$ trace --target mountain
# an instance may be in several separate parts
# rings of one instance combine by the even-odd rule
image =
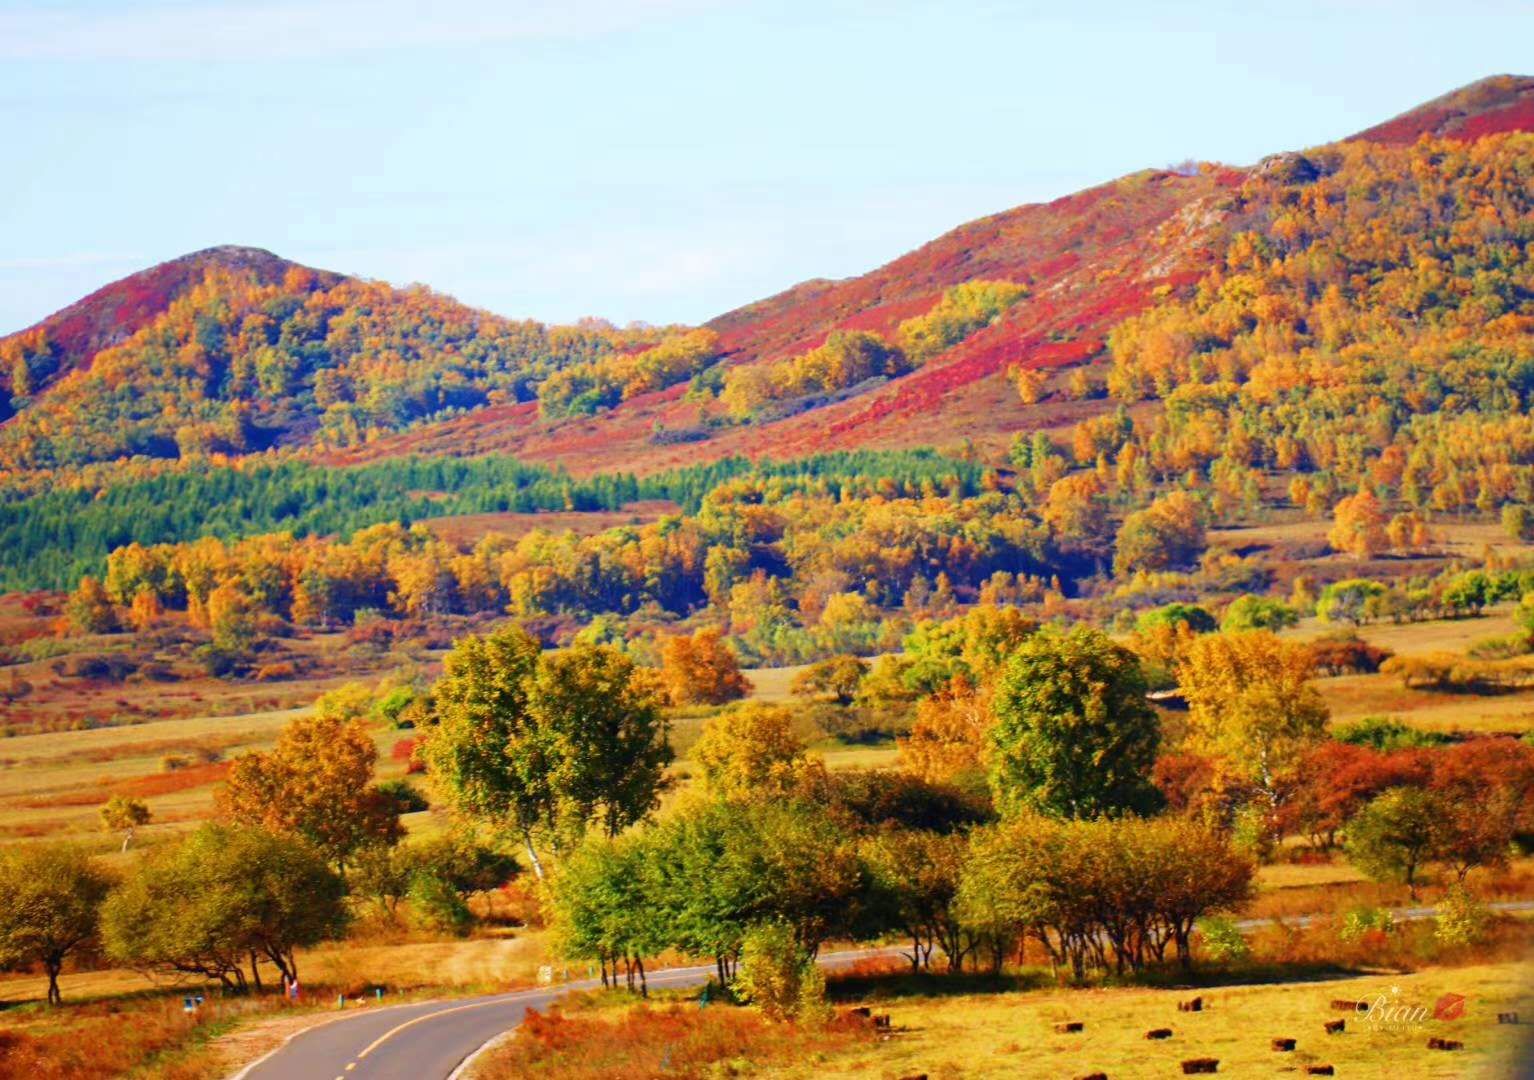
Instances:
[[[1406,280],[1434,261],[1448,277],[1496,294],[1453,317],[1500,333],[1529,304],[1519,256],[1504,245],[1526,227],[1528,131],[1534,128],[1534,79],[1499,75],[1454,92],[1334,145],[1275,155],[1250,167],[1198,164],[1144,171],[1048,203],[1023,206],[968,223],[869,273],[840,281],[812,280],[713,319],[703,327],[620,330],[598,322],[569,328],[506,320],[420,288],[401,289],[305,269],[255,249],[214,248],[124,279],[0,344],[0,374],[18,411],[0,427],[0,471],[14,479],[134,456],[152,458],[294,447],[328,464],[349,464],[412,453],[462,455],[499,451],[584,472],[625,468],[643,472],[741,454],[783,457],[822,450],[970,444],[994,459],[1020,430],[1070,434],[1113,411],[1109,388],[1136,422],[1151,424],[1178,390],[1167,378],[1206,383],[1214,343],[1237,341],[1217,318],[1202,339],[1179,336],[1143,355],[1131,345],[1140,316],[1201,323],[1211,291],[1230,290],[1235,267],[1250,264],[1252,288],[1293,291],[1269,269],[1286,259],[1313,282],[1284,303],[1301,312],[1332,288],[1338,318],[1370,318],[1425,346],[1439,333],[1421,316],[1453,299],[1454,287],[1412,296],[1418,315],[1395,319]],[[1333,347],[1300,315],[1282,335],[1239,347],[1284,351]],[[1488,165],[1418,146],[1423,137],[1472,147]],[[1399,245],[1387,248],[1362,225],[1371,217],[1398,230]]]
[[[0,338],[0,356],[6,348],[43,339],[56,367],[40,382],[38,389],[88,362],[99,351],[121,343],[166,310],[172,303],[216,269],[247,275],[264,284],[279,284],[291,269],[304,270],[334,284],[342,275],[309,270],[263,249],[225,244],[188,254],[132,274],[107,285],[22,331]]]

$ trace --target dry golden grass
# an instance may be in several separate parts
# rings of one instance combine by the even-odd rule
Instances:
[[[854,1047],[823,1059],[771,1067],[753,1074],[790,1080],[851,1077],[888,1078],[925,1073],[934,1080],[1055,1080],[1101,1070],[1114,1078],[1163,1078],[1179,1074],[1179,1061],[1195,1057],[1217,1057],[1221,1075],[1270,1076],[1306,1064],[1334,1063],[1338,1076],[1388,1078],[1507,1077],[1529,1027],[1497,1025],[1498,1011],[1530,1012],[1530,964],[1509,963],[1337,980],[1203,989],[1204,1012],[1182,1014],[1175,1005],[1195,993],[1188,990],[1104,989],[907,998],[882,1002],[877,1008],[890,1013],[896,1030],[889,1042]],[[1327,1007],[1337,997],[1426,1007],[1428,1018],[1418,1023],[1376,1023],[1349,1015],[1345,1034],[1326,1036],[1321,1025],[1340,1016]],[[1466,1014],[1459,1020],[1432,1020],[1435,1003],[1448,992],[1466,996]],[[1429,1052],[1424,1046],[1431,1035],[1463,1040],[1463,1052]],[[1294,1053],[1274,1053],[1270,1041],[1283,1036],[1299,1040]],[[1084,1021],[1084,1032],[1056,1034],[1054,1024],[1069,1020]],[[1147,1042],[1146,1030],[1171,1027],[1173,1038]]]

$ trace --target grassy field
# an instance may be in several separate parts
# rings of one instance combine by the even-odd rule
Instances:
[[[1534,967],[1525,963],[1425,970],[1412,974],[1198,990],[1205,1011],[1180,1013],[1175,1006],[1195,992],[1186,990],[1111,989],[900,998],[876,1006],[891,1015],[895,1033],[889,1040],[759,1074],[782,1078],[898,1077],[924,1073],[932,1080],[1054,1080],[1102,1070],[1115,1079],[1177,1076],[1182,1059],[1217,1057],[1220,1074],[1242,1076],[1293,1074],[1305,1064],[1333,1064],[1339,1077],[1505,1078],[1532,1027],[1497,1025],[1496,1013],[1515,1010],[1528,1017],[1534,1002],[1530,988]],[[1387,1003],[1375,1020],[1349,1015],[1345,1034],[1326,1036],[1322,1024],[1343,1015],[1327,1007],[1334,998]],[[1458,1020],[1433,1019],[1434,1005],[1447,993],[1466,997],[1465,1014]],[[1425,1043],[1432,1036],[1462,1040],[1463,1052],[1428,1051]],[[1058,1034],[1053,1025],[1067,1020],[1084,1022],[1082,1033]],[[1296,1038],[1292,1054],[1272,1051],[1273,1038]],[[1145,1031],[1166,1027],[1174,1032],[1168,1040],[1146,1041]],[[1400,1006],[1425,1008],[1426,1018],[1405,1019]]]

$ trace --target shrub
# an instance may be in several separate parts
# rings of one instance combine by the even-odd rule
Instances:
[[[1485,904],[1480,901],[1461,883],[1455,883],[1437,907],[1435,937],[1441,943],[1447,946],[1466,946],[1478,944],[1485,940],[1492,915]]]
[[[1248,803],[1236,812],[1232,826],[1232,843],[1235,848],[1261,863],[1269,862],[1274,852],[1276,843],[1275,830],[1268,811],[1257,803]]]
[[[1348,943],[1359,941],[1369,934],[1389,934],[1394,928],[1394,919],[1387,909],[1365,905],[1351,909],[1347,912],[1338,930],[1338,939]]]
[[[791,928],[783,923],[768,923],[752,928],[745,936],[735,988],[742,999],[756,1005],[766,1017],[775,1021],[820,1019],[827,1009],[824,978],[795,938]]]
[[[1202,950],[1209,959],[1217,963],[1245,961],[1250,955],[1250,945],[1232,920],[1222,916],[1212,916],[1199,921],[1198,928],[1201,936]]]
[[[1384,663],[1393,656],[1390,650],[1369,644],[1351,632],[1328,635],[1309,643],[1314,673],[1321,675],[1367,674],[1377,672]]]
[[[1383,752],[1407,749],[1425,749],[1444,745],[1451,741],[1448,736],[1441,733],[1424,731],[1410,727],[1403,722],[1386,717],[1366,717],[1350,724],[1343,725],[1335,729],[1333,734],[1336,741],[1369,748]]]

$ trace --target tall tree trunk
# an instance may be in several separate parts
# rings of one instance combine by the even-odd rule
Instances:
[[[61,994],[58,983],[58,979],[62,965],[62,958],[55,959],[51,958],[45,961],[45,967],[48,978],[47,1001],[49,1005],[56,1006],[61,1004]]]
[[[531,832],[524,829],[524,844],[536,877],[540,883],[545,880],[545,872],[541,861],[537,853]]]

